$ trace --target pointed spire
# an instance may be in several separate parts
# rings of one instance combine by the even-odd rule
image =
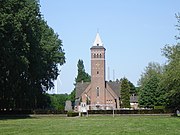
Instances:
[[[103,45],[102,41],[98,32],[97,32],[95,40],[93,44],[93,46],[103,46]]]

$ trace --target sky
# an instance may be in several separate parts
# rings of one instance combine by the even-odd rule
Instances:
[[[49,93],[56,93],[60,94],[65,93],[70,93],[74,88],[75,77],[77,76],[77,63],[79,59],[83,59],[86,72],[90,74],[91,69],[90,56],[90,49],[94,42],[97,31],[99,32],[102,41],[106,50],[106,80],[121,79],[119,78],[125,77],[130,80],[136,87],[142,73],[149,62],[157,62],[161,64],[164,64],[166,60],[162,54],[161,49],[167,44],[177,44],[174,36],[178,34],[175,26],[177,23],[175,16],[176,13],[180,12],[180,0],[85,0],[52,0],[50,1],[40,0],[41,12],[48,25],[54,29],[54,30],[59,36],[63,43],[63,48],[65,52],[66,62],[63,66],[59,67],[60,71],[60,74],[55,82],[55,89]]]

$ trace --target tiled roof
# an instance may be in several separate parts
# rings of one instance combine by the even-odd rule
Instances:
[[[106,49],[102,46],[92,46],[91,49]]]
[[[79,98],[81,95],[89,85],[91,83],[89,82],[84,82],[82,83],[77,83],[76,86],[76,98]]]
[[[106,82],[109,86],[115,93],[116,95],[120,96],[120,83],[116,82]]]
[[[79,98],[81,95],[86,89],[90,84],[92,82],[84,82],[82,83],[77,83],[76,86],[76,98]],[[109,87],[113,90],[116,95],[120,96],[120,83],[116,82],[106,82]],[[130,103],[137,103],[138,101],[138,96],[132,96],[131,94],[130,99]]]
[[[138,96],[132,96],[131,94],[130,99],[130,103],[138,103]]]
[[[85,82],[83,83],[77,83],[76,86],[76,98],[79,98],[81,95],[89,85],[91,83],[89,82]],[[106,82],[109,86],[114,92],[117,96],[120,96],[120,83],[114,82]]]

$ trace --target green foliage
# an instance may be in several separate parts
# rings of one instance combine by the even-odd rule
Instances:
[[[157,77],[157,76],[154,75],[149,78],[148,79],[141,87],[139,95],[139,104],[144,107],[154,107],[152,106],[156,105],[156,92],[158,89],[158,85],[159,81]]]
[[[133,83],[129,81],[130,90],[130,94],[137,94],[136,88]]]
[[[49,95],[50,97],[51,102],[50,107],[51,109],[60,110],[64,110],[65,106],[66,99],[67,101],[68,99],[68,94],[52,94],[54,95]]]
[[[164,111],[165,107],[166,106],[154,106],[155,111],[156,110],[159,109],[163,109]]]
[[[65,106],[66,99],[67,101],[68,99],[68,94],[51,94],[53,95],[49,94],[44,94],[44,98],[43,102],[44,100],[43,105],[43,109],[44,109],[48,110],[46,109],[55,110],[64,110]]]
[[[128,80],[129,85],[130,89],[129,93],[132,95],[133,94],[137,95],[138,93],[137,94],[137,89],[136,88],[132,82]],[[117,83],[121,83],[122,79],[118,80],[117,78],[115,82]],[[109,82],[113,82],[111,79]]]
[[[140,90],[140,87],[139,86],[134,88],[136,89],[136,91],[135,89],[137,96]]]
[[[75,79],[76,84],[77,83],[82,81],[85,82],[90,82],[91,80],[91,78],[89,74],[85,72],[84,63],[83,65],[83,60],[78,60],[78,65],[77,63],[78,70],[78,74],[76,78]]]
[[[162,89],[166,92],[165,96],[167,100],[167,106],[174,109],[180,109],[180,44],[176,44],[178,45],[170,46],[165,46],[164,50],[164,53],[168,59],[168,64],[166,65],[166,69],[163,75],[161,82]]]
[[[125,77],[121,79],[121,86],[120,91],[121,89],[120,93],[121,93],[120,103],[120,107],[123,108],[130,108],[130,93],[129,95],[130,90],[129,81],[128,82],[127,77],[126,79]]]
[[[77,112],[70,111],[68,112],[67,113],[67,117],[74,117],[79,116],[79,113]]]
[[[1,42],[0,50],[1,54],[0,55],[0,88],[0,108],[22,108],[24,109],[39,108],[43,107],[44,94],[45,90],[53,87],[53,80],[57,78],[58,74],[57,64],[61,65],[65,63],[64,51],[62,50],[62,46],[61,42],[58,37],[42,18],[39,9],[39,3],[35,0],[11,0],[7,1],[1,1],[0,8],[0,44]]]
[[[74,90],[70,93],[69,97],[69,101],[70,99],[74,104],[75,100],[75,98],[76,94],[75,96],[76,92],[75,89],[76,91],[75,87]]]
[[[145,107],[152,107],[156,105],[164,105],[164,98],[163,96],[164,92],[162,91],[161,90],[159,86],[160,81],[163,71],[163,67],[162,67],[157,63],[149,63],[145,70],[145,71],[141,76],[141,78],[139,82],[140,87],[139,92],[139,102],[140,106]]]
[[[142,72],[141,77],[138,83],[139,86],[141,86],[145,83],[147,82],[145,81],[149,81],[148,80],[151,76],[156,75],[160,77],[163,72],[164,69],[159,63],[151,62],[149,63],[148,64],[148,65],[145,69],[143,73]]]
[[[180,37],[178,34],[176,37],[178,43],[175,45],[166,45],[162,50],[163,55],[167,58],[167,62],[163,68],[159,64],[155,63],[150,63],[146,69],[145,68],[145,73],[141,74],[141,79],[139,81],[140,90],[139,88],[139,101],[140,105],[147,107],[154,106],[165,106],[174,110],[179,109],[180,109],[180,58],[180,45],[179,41]],[[177,23],[176,27],[179,33],[180,31],[180,15],[179,12],[176,16],[178,24]]]
[[[91,80],[91,76],[87,73],[85,72],[84,63],[83,65],[83,60],[80,60],[79,58],[77,66],[78,70],[78,73],[76,78],[75,79],[75,84],[73,85],[75,85],[79,82],[83,82],[81,81],[86,82],[90,82]],[[69,96],[69,98],[74,104],[75,100],[75,96],[76,90],[74,87],[74,89]]]
[[[178,43],[175,45],[166,45],[163,49],[162,51],[164,56],[167,58],[167,63],[165,67],[165,71],[162,78],[161,83],[161,88],[164,92],[165,90],[166,105],[166,106],[175,110],[176,109],[180,109],[180,45],[179,41],[180,37],[178,34],[176,37]],[[176,14],[177,21],[178,23],[176,26],[176,27],[179,33],[180,31],[180,14]]]

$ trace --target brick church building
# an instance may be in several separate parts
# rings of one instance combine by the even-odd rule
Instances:
[[[79,106],[77,105],[81,102],[87,103],[86,104],[90,105],[90,108],[88,108],[92,110],[101,109],[112,109],[112,107],[115,109],[119,109],[120,91],[120,84],[117,82],[107,82],[105,78],[106,74],[106,69],[105,64],[106,66],[105,53],[106,49],[104,48],[103,44],[99,35],[99,33],[97,33],[93,46],[90,48],[91,52],[91,82],[85,82],[77,83],[76,88],[76,105]]]

